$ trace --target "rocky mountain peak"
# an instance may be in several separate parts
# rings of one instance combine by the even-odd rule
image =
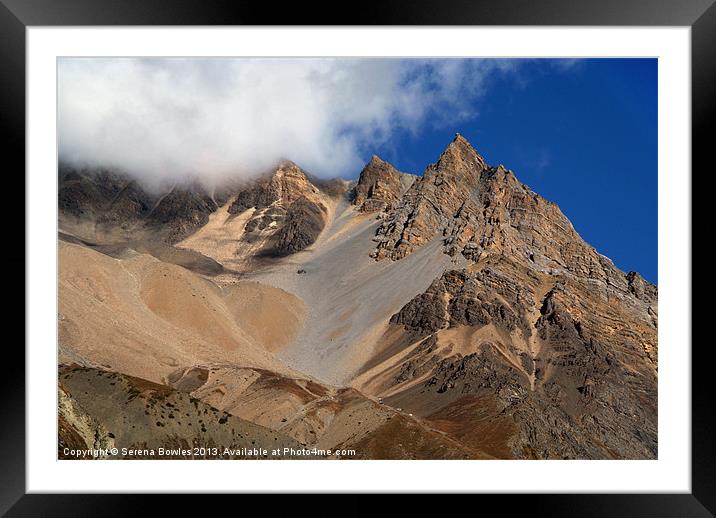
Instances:
[[[457,172],[462,171],[478,172],[483,170],[486,166],[485,160],[461,134],[457,133],[452,141],[441,155],[436,165],[436,169],[441,170],[449,170]]]
[[[281,199],[285,204],[289,204],[301,197],[306,196],[313,199],[318,193],[318,189],[312,184],[303,170],[293,162],[284,160],[278,166],[271,176],[268,187],[274,194],[276,200]]]
[[[415,179],[414,175],[400,172],[389,163],[374,154],[361,172],[353,194],[353,202],[361,212],[372,212],[386,210],[399,200]]]
[[[386,164],[390,165],[389,163],[385,161],[377,155],[373,153],[370,160],[367,165],[373,165],[378,166],[382,164]]]
[[[378,246],[373,255],[379,259],[386,257],[393,259],[400,259],[446,230],[457,214],[464,213],[476,203],[475,197],[479,195],[483,172],[488,169],[483,159],[463,136],[457,134],[441,155],[437,162],[427,167],[423,175],[415,181],[405,194],[401,202],[386,218],[384,223],[377,231]]]
[[[275,169],[255,179],[239,190],[229,210],[231,214],[240,213],[250,208],[262,209],[276,203],[286,207],[303,196],[313,199],[318,198],[319,190],[311,183],[306,174],[299,166],[289,160],[283,160],[277,164]]]
[[[295,162],[285,159],[279,161],[271,175],[275,177],[277,176],[281,177],[284,176],[291,176],[299,178],[302,177],[308,179],[305,173]]]
[[[416,181],[393,210],[388,212],[376,233],[377,246],[371,256],[381,259],[399,260],[430,241],[440,239],[448,255],[476,264],[488,257],[508,256],[538,274],[563,275],[588,280],[607,289],[614,289],[624,295],[630,294],[648,301],[656,299],[655,289],[634,275],[628,277],[581,238],[557,205],[541,197],[519,181],[512,172],[501,165],[496,167],[488,166],[465,138],[458,134],[435,164],[428,166],[423,176]]]
[[[260,254],[267,256],[282,256],[291,254],[301,250],[313,243],[324,227],[327,211],[325,203],[326,197],[299,166],[289,160],[282,160],[273,171],[254,180],[249,184],[238,190],[228,210],[229,214],[238,214],[251,210],[245,225],[242,241],[249,243],[263,242]]]

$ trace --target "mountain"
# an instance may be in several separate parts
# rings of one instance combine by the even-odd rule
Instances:
[[[506,418],[515,431],[504,447],[517,457],[562,458],[651,458],[657,455],[657,325],[656,288],[633,272],[626,275],[582,240],[559,208],[531,191],[502,166],[490,167],[459,134],[439,159],[408,191],[400,204],[387,215],[378,230],[379,241],[374,256],[379,260],[400,260],[437,236],[445,253],[458,259],[459,267],[446,272],[392,317],[390,322],[402,332],[389,343],[387,358],[363,377],[374,392],[389,392],[393,402],[420,413],[432,412],[439,399],[441,405],[475,401],[500,410],[489,427],[501,427]]]
[[[210,215],[207,222],[194,233],[178,243],[178,247],[192,250],[214,259],[233,271],[242,272],[250,271],[273,259],[288,256],[305,249],[314,243],[324,228],[330,216],[330,210],[343,195],[346,188],[343,182],[324,183],[319,187],[313,183],[305,172],[292,162],[282,160],[275,169],[237,187],[227,197],[226,203]],[[336,195],[336,186],[343,187]]]
[[[154,195],[130,177],[115,172],[60,169],[60,363],[140,378],[186,394],[219,411],[272,430],[307,446],[355,448],[357,458],[515,458],[648,459],[657,458],[658,290],[635,272],[624,273],[583,240],[557,205],[536,194],[503,165],[492,166],[459,134],[420,177],[403,173],[374,155],[354,181],[316,179],[288,160],[252,180],[234,181],[209,192],[199,184],[172,185]]]

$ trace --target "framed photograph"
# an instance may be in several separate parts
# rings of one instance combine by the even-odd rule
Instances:
[[[270,5],[182,2],[1,1],[3,134],[13,166],[7,193],[25,192],[25,352],[11,346],[6,370],[0,510],[10,516],[101,514],[126,515],[139,504],[126,493],[465,493],[502,496],[538,516],[714,516],[716,466],[710,421],[709,348],[691,339],[691,172],[710,152],[716,73],[716,10],[711,1],[610,3],[596,7],[587,1],[392,3],[343,17],[301,5],[277,12]]]

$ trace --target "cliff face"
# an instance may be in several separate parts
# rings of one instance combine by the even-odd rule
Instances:
[[[58,178],[58,203],[60,214],[76,218],[99,218],[105,216],[110,220],[119,220],[123,217],[137,218],[143,210],[142,204],[152,205],[152,197],[136,185],[131,178],[120,172],[108,169],[89,169],[77,168],[64,164],[60,164]]]
[[[414,175],[397,171],[392,165],[374,155],[361,172],[356,186],[353,193],[353,203],[361,212],[374,212],[389,209],[399,200],[416,179]]]
[[[416,248],[436,237],[442,238],[446,253],[453,256],[460,255],[475,264],[488,255],[505,255],[539,272],[551,274],[566,274],[590,279],[605,288],[612,287],[623,292],[629,291],[629,280],[613,264],[609,259],[599,254],[578,235],[572,225],[555,204],[546,200],[518,181],[513,173],[502,166],[490,167],[464,138],[458,135],[441,156],[437,163],[428,167],[422,177],[417,180],[393,210],[389,211],[376,236],[377,246],[373,254],[377,259],[399,259],[411,253]]]

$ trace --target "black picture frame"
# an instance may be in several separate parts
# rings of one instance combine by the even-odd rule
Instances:
[[[716,103],[716,0],[507,0],[478,2],[461,0],[417,1],[400,0],[371,5],[363,3],[348,11],[341,2],[287,3],[280,6],[268,2],[175,0],[0,0],[0,141],[4,148],[5,187],[13,193],[24,192],[25,150],[25,29],[29,26],[144,25],[522,25],[691,26],[692,64],[692,170],[709,171],[714,140],[713,131]],[[528,512],[532,516],[695,516],[713,516],[716,511],[716,428],[710,414],[714,352],[708,340],[680,346],[692,346],[692,494],[508,495],[480,495],[481,505],[504,505],[507,498],[511,510]],[[6,366],[0,380],[2,396],[0,438],[0,513],[9,516],[116,516],[139,512],[144,506],[138,495],[28,495],[25,491],[25,356],[17,340],[4,340]],[[344,515],[372,513],[370,505],[352,495],[340,503]],[[164,513],[185,507],[185,497],[176,495],[162,504]],[[419,497],[400,505],[404,514],[424,505]],[[24,257],[15,256],[13,270],[25,269]],[[325,503],[328,514],[335,505]],[[281,501],[271,498],[273,507]],[[301,506],[293,499],[290,506]]]

